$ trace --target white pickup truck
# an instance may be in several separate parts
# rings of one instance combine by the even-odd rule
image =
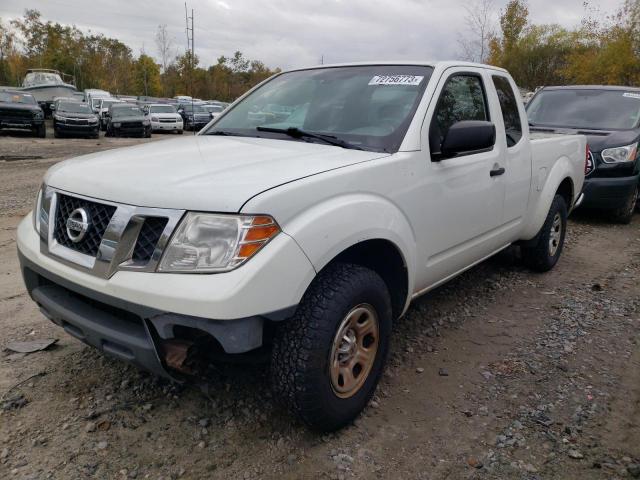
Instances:
[[[81,340],[105,352],[175,380],[194,369],[191,352],[238,354],[270,348],[273,390],[305,423],[318,430],[334,430],[352,420],[366,405],[378,383],[387,353],[392,322],[403,314],[414,299],[510,245],[520,244],[524,262],[537,272],[552,269],[562,252],[568,213],[580,202],[587,151],[584,135],[530,136],[526,115],[515,84],[506,71],[478,64],[445,62],[348,64],[295,70],[276,75],[247,93],[194,137],[169,140],[88,155],[56,164],[46,175],[33,212],[18,226],[18,252],[27,289],[45,316]]]

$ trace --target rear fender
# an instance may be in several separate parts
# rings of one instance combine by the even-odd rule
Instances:
[[[544,223],[556,193],[561,183],[567,178],[571,179],[572,187],[572,199],[571,203],[575,202],[577,195],[575,188],[575,183],[571,177],[572,173],[575,169],[569,157],[563,156],[553,163],[550,172],[542,171],[543,167],[538,170],[533,172],[532,187],[532,196],[535,207],[531,208],[525,225],[527,225],[521,237],[521,240],[529,240],[533,238],[538,234]],[[567,210],[571,209],[572,205],[567,205]]]

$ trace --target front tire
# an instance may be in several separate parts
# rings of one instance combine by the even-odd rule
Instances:
[[[615,222],[622,224],[629,224],[631,221],[635,212],[638,200],[638,187],[636,187],[623,206],[613,211],[613,218]]]
[[[533,244],[529,245],[523,246],[521,250],[524,263],[531,269],[538,272],[545,272],[551,270],[557,262],[562,252],[566,233],[567,223],[567,207],[563,197],[556,194],[554,198],[545,221]]]
[[[332,431],[347,425],[365,408],[376,388],[386,360],[392,321],[391,299],[386,284],[376,272],[358,265],[338,263],[329,266],[318,275],[305,294],[293,317],[279,326],[275,334],[271,368],[271,381],[274,392],[291,411],[313,430]]]

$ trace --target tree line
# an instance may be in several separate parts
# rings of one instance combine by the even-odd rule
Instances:
[[[84,32],[76,27],[43,20],[39,11],[27,9],[22,17],[8,22],[0,21],[0,86],[20,86],[28,68],[46,68],[55,69],[73,76],[77,89],[97,88],[120,94],[172,97],[178,95],[191,95],[198,98],[228,101],[233,100],[261,81],[276,73],[280,69],[270,69],[262,61],[246,59],[239,50],[231,56],[221,56],[208,68],[200,67],[200,59],[189,52],[179,53],[173,48],[173,39],[168,33],[166,24],[159,26],[154,39],[160,63],[144,51],[136,57],[128,46],[119,40],[90,32]]]
[[[500,11],[498,25],[494,27],[492,12],[494,0],[476,0],[466,5],[468,33],[460,42],[463,56],[467,59],[486,63],[505,68],[510,72],[519,86],[530,89],[545,85],[600,84],[631,86],[640,86],[640,0],[625,0],[617,12],[606,14],[585,1],[583,18],[580,24],[571,29],[555,24],[532,24],[529,15],[529,8],[526,0],[510,0],[504,9]]]

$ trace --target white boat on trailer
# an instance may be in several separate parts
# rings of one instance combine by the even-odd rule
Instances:
[[[33,95],[45,113],[45,115],[50,115],[53,102],[55,97],[72,97],[78,92],[76,88],[73,84],[75,82],[73,77],[64,74],[56,70],[48,69],[29,69],[23,81],[22,90],[27,91]],[[67,83],[63,78],[69,78],[71,83]]]

